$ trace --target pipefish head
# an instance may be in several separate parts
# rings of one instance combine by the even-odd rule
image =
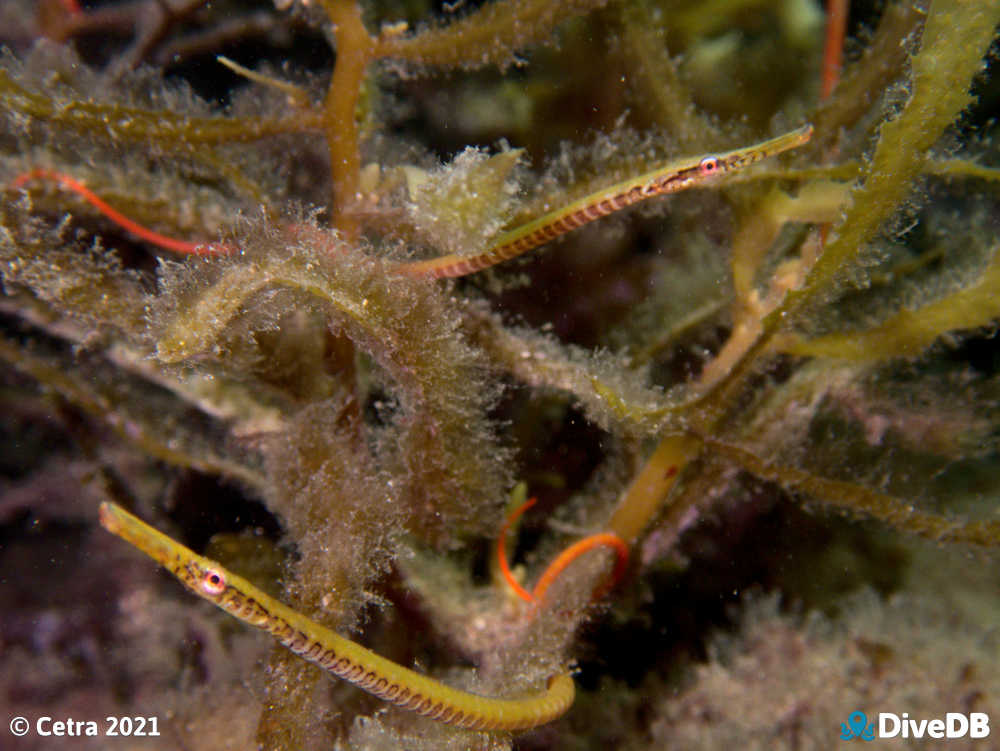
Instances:
[[[230,586],[227,577],[228,572],[205,559],[199,557],[186,560],[180,570],[173,571],[178,579],[189,589],[200,596],[213,602],[220,606],[224,606],[223,598]]]
[[[225,596],[230,587],[230,574],[223,568],[211,560],[198,555],[114,503],[101,503],[99,511],[100,521],[104,528],[130,543],[172,573],[192,592],[225,608]]]

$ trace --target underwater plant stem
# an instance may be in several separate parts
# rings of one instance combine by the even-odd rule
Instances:
[[[782,304],[768,316],[771,327],[780,325],[784,316],[807,301],[829,294],[833,280],[861,254],[879,228],[896,210],[909,191],[912,181],[921,173],[933,154],[933,147],[943,133],[972,101],[970,87],[973,77],[980,71],[1000,17],[1000,3],[968,3],[957,0],[934,0],[929,9],[918,53],[912,59],[912,93],[899,115],[881,125],[878,143],[863,181],[851,195],[852,204],[835,228],[818,261],[809,273],[801,289],[791,291]]]
[[[409,37],[392,27],[383,32],[379,40],[378,57],[390,57],[428,66],[473,69],[493,65],[503,67],[517,62],[516,51],[549,38],[555,27],[573,18],[606,5],[608,0],[506,0],[486,3],[445,26],[430,26]]]
[[[957,0],[937,0],[931,3],[918,52],[912,59],[912,93],[899,115],[881,125],[878,143],[865,174],[847,199],[848,205],[829,238],[811,237],[804,242],[801,262],[785,282],[776,275],[767,299],[759,301],[751,313],[740,316],[724,348],[703,370],[695,391],[702,397],[728,381],[735,382],[737,373],[745,372],[756,356],[772,351],[769,345],[776,333],[788,327],[796,312],[807,308],[810,302],[831,295],[831,288],[845,269],[852,267],[884,223],[908,195],[912,181],[932,163],[932,148],[944,132],[971,102],[970,81],[980,69],[1000,16],[1000,6],[964,3]]]
[[[683,467],[700,453],[703,442],[695,437],[682,434],[673,434],[664,437],[626,492],[608,524],[608,529],[629,545],[633,544],[654,515],[657,513]]]
[[[253,470],[219,455],[187,449],[141,420],[132,418],[96,387],[93,380],[79,377],[76,371],[58,362],[51,362],[6,337],[0,337],[0,360],[8,363],[20,372],[32,378],[73,406],[109,426],[126,443],[169,465],[188,468],[208,474],[218,474],[237,479],[252,487],[263,487],[265,483],[263,477]]]
[[[250,69],[223,55],[216,55],[217,62],[237,74],[256,84],[280,91],[286,95],[290,103],[298,107],[309,107],[309,94],[307,90],[289,81],[282,80],[274,76],[266,75]]]
[[[61,105],[49,96],[23,87],[6,71],[0,70],[0,105],[11,112],[90,136],[101,136],[127,143],[150,145],[154,144],[165,150],[188,153],[195,147],[250,142],[279,135],[322,130],[324,121],[312,110],[281,118],[253,117],[196,116],[184,115],[165,110],[154,110],[97,101],[76,101]]]
[[[987,326],[1000,315],[1000,245],[992,249],[992,260],[978,280],[940,299],[913,310],[904,308],[875,327],[865,330],[830,334],[809,340],[804,340],[793,335],[778,334],[771,342],[774,349],[798,355],[841,359],[854,362],[873,362],[898,357],[910,357],[918,355],[942,336],[953,331]]]
[[[734,288],[739,305],[745,310],[753,307],[758,272],[762,263],[787,223],[829,223],[837,219],[849,194],[850,185],[826,180],[817,179],[803,185],[794,197],[775,187],[754,203],[751,209],[742,214],[732,242],[731,261]]]
[[[646,2],[625,3],[621,15],[622,51],[629,66],[630,78],[639,91],[635,105],[658,126],[666,130],[683,150],[700,151],[719,143],[719,130],[711,119],[701,115],[680,72],[678,63],[669,53],[666,31],[662,24],[657,22],[651,9]]]
[[[735,463],[760,478],[781,484],[784,488],[800,490],[830,505],[879,520],[897,529],[939,542],[960,543],[992,547],[1000,547],[1000,521],[994,520],[965,521],[919,510],[906,501],[848,482],[821,477],[795,467],[774,464],[743,448],[705,436],[705,446],[713,452]]]
[[[324,126],[328,146],[333,187],[332,207],[333,223],[349,241],[356,240],[360,232],[359,221],[348,212],[348,206],[358,199],[361,162],[358,125],[356,111],[367,66],[375,58],[376,42],[368,33],[362,21],[360,5],[352,0],[323,0],[322,4],[331,22],[336,44],[336,62],[325,103]]]
[[[113,503],[105,502],[100,505],[100,520],[103,527],[136,547],[172,573],[191,591],[252,626],[268,632],[294,653],[381,699],[435,720],[467,729],[484,731],[523,730],[550,722],[565,713],[574,701],[575,687],[569,673],[551,677],[545,691],[520,699],[488,698],[453,688],[395,663],[309,619],[213,561],[198,555]]]

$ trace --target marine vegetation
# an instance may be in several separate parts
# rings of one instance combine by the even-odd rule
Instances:
[[[347,749],[828,748],[850,716],[891,711],[927,719],[999,708],[1000,360],[994,337],[1000,313],[1000,217],[995,74],[1000,4],[957,0],[818,5],[814,0],[497,0],[480,3],[188,0],[11,0],[0,7],[0,356],[3,390],[0,498],[0,686],[11,715],[156,718],[157,737],[122,739],[121,748]],[[21,748],[46,747],[30,733]]]

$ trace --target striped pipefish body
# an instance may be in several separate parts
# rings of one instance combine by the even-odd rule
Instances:
[[[269,633],[294,653],[386,701],[432,719],[467,729],[485,731],[512,731],[528,729],[554,720],[567,711],[574,699],[575,687],[569,674],[552,676],[544,690],[524,698],[490,698],[453,688],[391,661],[311,620],[210,559],[200,556],[113,503],[103,503],[100,507],[101,526],[132,544],[176,576],[186,588],[243,621]]]
[[[807,124],[795,130],[762,142],[730,151],[683,158],[672,161],[646,173],[610,186],[504,233],[484,252],[472,255],[449,255],[431,259],[400,264],[398,270],[408,275],[440,278],[464,276],[519,256],[595,220],[647,199],[713,183],[725,175],[742,170],[764,159],[803,145],[811,139],[813,128]]]

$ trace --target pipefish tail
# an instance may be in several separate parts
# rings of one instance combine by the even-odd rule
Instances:
[[[809,124],[769,140],[730,151],[683,158],[669,162],[651,171],[608,187],[502,234],[492,246],[482,253],[468,256],[454,254],[426,260],[400,264],[397,270],[408,275],[439,278],[464,276],[519,256],[595,220],[652,197],[673,193],[711,183],[725,175],[744,169],[764,159],[798,147],[808,142],[814,129]]]
[[[136,547],[172,573],[191,591],[251,625],[268,632],[294,653],[385,701],[447,724],[478,731],[512,731],[529,729],[552,721],[567,711],[574,699],[575,687],[569,673],[551,677],[545,690],[523,698],[488,698],[453,688],[393,662],[307,618],[211,560],[198,555],[115,504],[106,502],[100,505],[100,520],[103,527]]]

